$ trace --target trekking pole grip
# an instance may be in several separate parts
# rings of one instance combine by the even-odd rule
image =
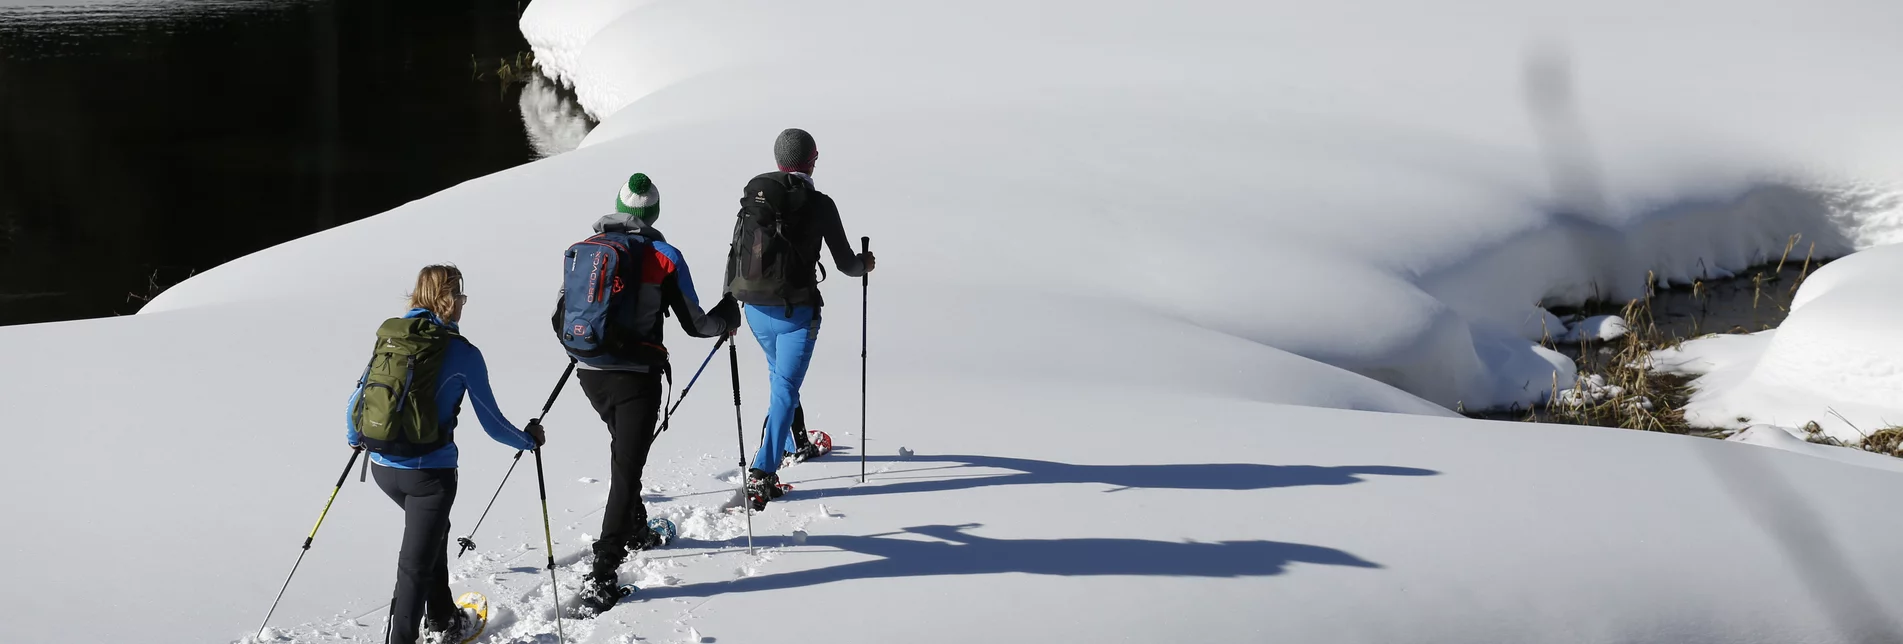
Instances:
[[[341,487],[347,479],[348,472],[355,464],[358,457],[360,456],[364,449],[361,445],[352,447],[352,454],[341,474],[337,482],[336,486]]]
[[[541,415],[534,419],[538,425],[540,420],[548,414],[568,380],[575,370],[578,360],[571,356],[570,362],[565,369],[542,409]]]
[[[737,351],[734,344],[728,344],[730,359],[730,370],[733,386],[733,396],[734,404],[738,409],[741,405],[740,385],[738,372]]]

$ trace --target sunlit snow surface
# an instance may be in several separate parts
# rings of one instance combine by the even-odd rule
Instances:
[[[1534,347],[1550,303],[1637,294],[1648,272],[1669,282],[1777,256],[1796,233],[1830,256],[1900,240],[1886,185],[1899,176],[1898,7],[1879,3],[1354,3],[1161,3],[537,2],[522,20],[538,60],[603,121],[575,151],[464,184],[384,214],[251,255],[173,287],[135,317],[0,329],[0,386],[19,464],[0,470],[6,514],[33,528],[9,531],[9,607],[39,618],[0,624],[9,641],[231,641],[253,632],[346,457],[338,417],[376,320],[398,313],[417,265],[454,260],[469,276],[465,333],[485,352],[504,411],[521,424],[545,398],[564,361],[545,324],[561,249],[585,234],[630,172],[647,171],[668,195],[660,225],[697,270],[702,301],[712,301],[740,185],[771,166],[770,143],[781,127],[806,127],[820,141],[819,185],[837,199],[851,235],[872,235],[881,260],[870,280],[869,482],[858,484],[859,294],[854,280],[836,276],[804,398],[813,424],[835,436],[837,455],[785,470],[796,492],[754,519],[748,555],[745,518],[715,511],[736,483],[736,439],[751,442],[767,396],[760,352],[742,341],[743,419],[736,433],[723,364],[711,367],[649,459],[649,507],[681,524],[682,542],[628,563],[621,577],[643,589],[606,616],[562,625],[571,642],[720,641],[1893,642],[1903,517],[1887,511],[1894,471],[1743,444],[1627,431],[1466,421],[1446,409],[1530,401],[1572,375],[1565,359]],[[303,643],[379,637],[401,523],[396,506],[352,475],[272,623]],[[456,588],[487,592],[498,613],[485,643],[554,640],[539,504],[524,464],[475,538],[482,548],[452,564]],[[572,602],[607,488],[607,432],[573,385],[551,412],[545,460],[561,597]],[[459,537],[508,467],[509,449],[463,431]],[[88,604],[101,579],[134,580],[185,601]],[[670,334],[677,369],[686,372],[710,346]]]

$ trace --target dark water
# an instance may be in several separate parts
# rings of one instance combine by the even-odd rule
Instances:
[[[256,250],[398,206],[466,180],[530,161],[538,155],[525,134],[526,98],[494,77],[498,60],[528,50],[517,29],[517,0],[455,2],[310,0],[81,2],[51,7],[22,7],[19,0],[0,0],[0,325],[133,313],[154,290]]]

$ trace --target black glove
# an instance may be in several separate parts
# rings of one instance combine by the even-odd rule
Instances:
[[[728,331],[732,332],[740,327],[740,316],[739,303],[733,298],[731,294],[727,294],[709,311],[709,315],[724,322]]]
[[[546,438],[545,431],[542,427],[539,419],[533,419],[523,431],[530,435],[534,443],[538,448],[546,443]]]

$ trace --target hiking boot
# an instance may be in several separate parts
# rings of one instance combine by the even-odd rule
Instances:
[[[782,461],[783,465],[800,463],[829,454],[833,446],[831,437],[823,431],[815,431],[809,432],[796,429],[794,433],[796,448],[793,452],[785,454]]]
[[[666,544],[663,536],[648,527],[644,524],[635,535],[627,540],[626,548],[633,551],[643,551],[657,549]]]
[[[784,490],[779,487],[779,479],[776,473],[770,473],[754,468],[748,471],[746,487],[747,493],[755,511],[763,510],[768,500],[778,498],[784,494]]]
[[[748,475],[748,492],[759,492],[770,498],[778,498],[784,494],[784,490],[780,484],[780,480],[776,473],[770,473],[755,469],[750,469]]]
[[[597,540],[592,549],[595,555],[592,567],[591,577],[603,577],[612,580],[616,578],[618,568],[626,560],[628,552],[625,542],[612,544],[603,540]]]
[[[801,446],[795,451],[786,455],[784,461],[792,463],[801,463],[807,460],[819,457],[822,453],[819,447],[810,443]]]
[[[618,577],[612,573],[606,576],[591,574],[585,578],[579,596],[580,603],[587,610],[596,614],[608,611],[617,604],[622,596],[618,583]]]
[[[461,644],[477,635],[475,630],[479,622],[474,609],[459,606],[448,622],[441,624],[431,624],[426,621],[424,631],[419,641],[422,644]]]

